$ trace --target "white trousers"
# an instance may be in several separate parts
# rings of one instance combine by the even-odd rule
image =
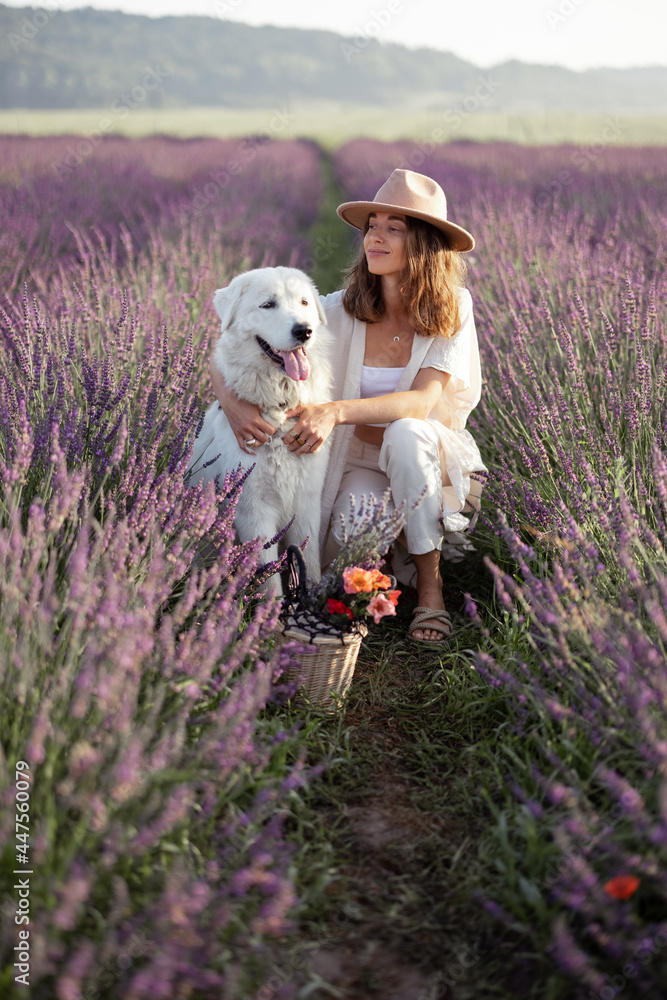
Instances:
[[[403,418],[390,423],[385,430],[381,448],[365,443],[353,436],[345,468],[333,510],[332,533],[337,542],[341,542],[338,528],[342,514],[345,522],[349,523],[351,493],[357,499],[362,495],[372,493],[379,498],[390,488],[394,504],[398,505],[405,499],[408,512],[426,486],[426,494],[415,511],[408,513],[405,528],[408,552],[414,555],[442,549],[444,534],[440,520],[442,503],[442,476],[440,464],[438,440],[430,423],[414,418]]]

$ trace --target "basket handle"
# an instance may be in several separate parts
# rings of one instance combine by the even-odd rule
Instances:
[[[299,547],[294,545],[288,545],[286,552],[288,575],[287,590],[291,599],[303,603],[307,597],[307,577],[305,563],[302,553]]]

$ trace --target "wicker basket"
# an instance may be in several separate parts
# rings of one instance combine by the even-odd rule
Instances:
[[[318,635],[314,637],[299,628],[284,628],[281,624],[275,641],[278,646],[290,641],[298,641],[303,648],[297,657],[301,665],[288,668],[284,678],[290,682],[302,678],[303,690],[312,703],[328,708],[337,706],[349,690],[362,640],[367,631],[365,625],[359,624],[357,633],[350,633],[337,637]]]
[[[287,669],[285,676],[288,681],[303,679],[303,689],[311,702],[331,710],[338,705],[350,687],[361,643],[368,630],[364,624],[356,621],[343,627],[332,622],[330,616],[323,613],[316,605],[308,591],[305,566],[300,550],[293,545],[287,548],[288,581],[281,615],[277,630],[276,643],[280,646],[289,641],[299,642],[303,648],[296,658],[301,665]]]

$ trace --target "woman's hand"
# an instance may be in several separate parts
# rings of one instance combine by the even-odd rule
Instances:
[[[307,454],[317,452],[338,424],[337,413],[338,403],[323,403],[294,408],[285,413],[286,418],[297,417],[297,422],[283,439],[289,450],[298,454]]]
[[[211,359],[210,368],[211,381],[218,401],[227,418],[241,450],[247,454],[252,455],[256,449],[267,441],[275,433],[276,428],[263,419],[257,406],[240,398],[231,390],[227,386],[213,359]],[[257,443],[248,445],[249,440]]]
[[[233,408],[223,409],[241,450],[251,455],[275,433],[276,428],[263,419],[257,406],[235,396]],[[257,442],[251,445],[247,442]]]

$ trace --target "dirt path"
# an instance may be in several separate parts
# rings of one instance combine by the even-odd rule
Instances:
[[[299,978],[314,990],[306,995],[315,998],[335,997],[358,1000],[381,997],[385,1000],[462,1000],[503,994],[481,990],[494,948],[465,892],[475,877],[475,837],[468,817],[456,808],[438,807],[449,800],[454,806],[456,758],[465,748],[454,748],[446,767],[442,767],[442,745],[430,746],[433,726],[437,737],[443,706],[434,714],[425,707],[430,677],[441,667],[441,657],[432,650],[421,656],[408,647],[403,636],[417,594],[407,592],[398,619],[365,640],[355,674],[354,691],[344,721],[349,733],[350,774],[339,768],[327,798],[316,807],[319,821],[333,841],[337,857],[336,878],[328,887],[331,917],[324,931],[309,939],[305,971]],[[452,592],[447,601],[456,614],[457,596]],[[421,734],[415,747],[416,720],[421,724]]]
[[[468,736],[447,723],[447,698],[435,699],[431,681],[438,671],[457,669],[456,641],[451,652],[421,651],[404,639],[417,593],[405,588],[396,619],[373,628],[362,646],[344,723],[349,740],[346,762],[336,765],[313,792],[313,818],[333,848],[335,860],[324,909],[301,927],[298,961],[283,966],[285,981],[273,996],[370,1000],[464,1000],[513,996],[504,986],[496,987],[499,947],[482,928],[480,905],[469,898],[481,870],[475,854],[482,829],[475,830],[468,801],[456,779],[470,770]],[[346,195],[336,187],[330,156],[323,152],[322,168],[325,185],[319,216],[310,234],[313,257],[310,269],[322,294],[338,288],[350,259],[352,242],[334,212]],[[464,572],[446,563],[445,601],[455,617],[455,629],[464,625],[462,590],[475,590],[470,581],[487,575],[480,558],[471,557]],[[480,636],[466,632],[467,645],[477,645]]]

